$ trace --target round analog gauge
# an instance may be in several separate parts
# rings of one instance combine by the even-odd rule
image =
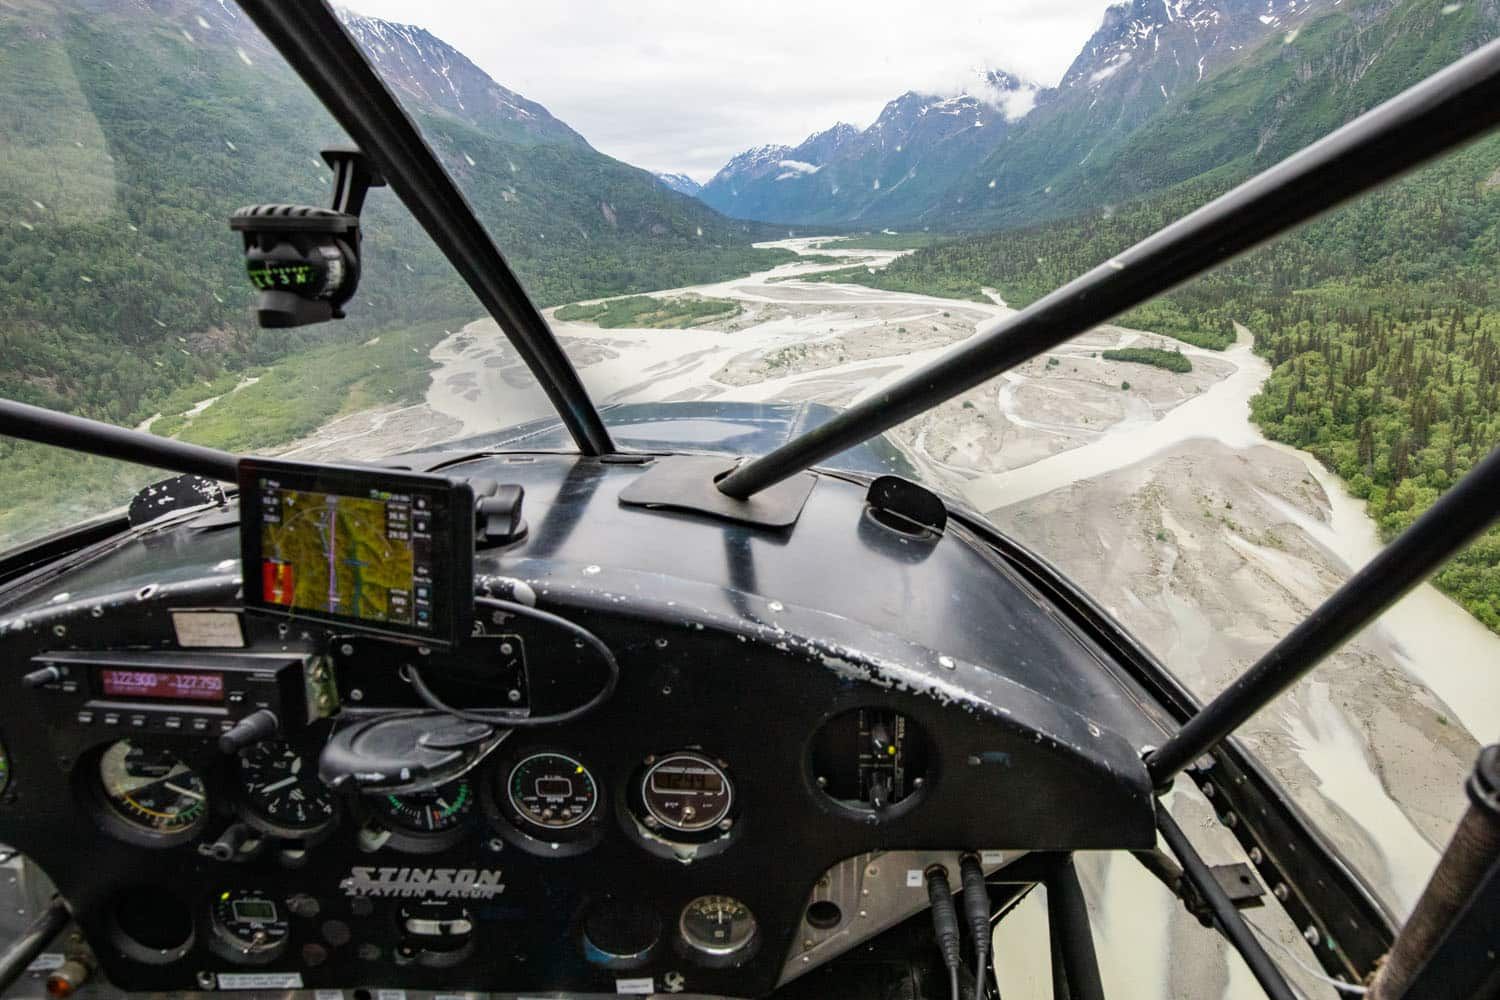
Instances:
[[[284,950],[291,932],[286,916],[270,896],[259,890],[245,891],[224,891],[214,898],[211,908],[212,944],[215,951],[228,960],[249,964],[262,964],[275,960]]]
[[[306,837],[325,829],[336,817],[336,802],[334,794],[318,777],[315,759],[283,741],[263,741],[244,750],[240,756],[240,774],[247,820],[266,832],[286,837]]]
[[[730,896],[710,895],[694,899],[683,910],[679,920],[679,929],[682,940],[693,957],[706,964],[732,965],[749,958],[758,942],[758,923],[746,905]]]
[[[699,753],[679,752],[661,758],[648,767],[642,779],[641,795],[648,814],[646,821],[648,826],[660,826],[682,833],[700,833],[725,822],[732,804],[734,790],[722,766]]]
[[[122,739],[107,748],[99,762],[100,785],[110,809],[131,828],[154,835],[183,835],[195,829],[207,816],[205,785],[201,777],[169,750],[141,745]]]
[[[559,753],[543,752],[526,757],[514,766],[507,780],[507,793],[510,805],[517,815],[528,824],[549,831],[563,830],[575,827],[587,820],[595,811],[598,798],[597,786],[591,773],[576,759]]]
[[[450,831],[458,827],[473,810],[475,794],[468,780],[458,780],[429,791],[380,795],[373,800],[376,810],[390,826],[418,834],[436,834]]]

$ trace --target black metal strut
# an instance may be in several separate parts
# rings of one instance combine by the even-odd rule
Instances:
[[[1213,923],[1242,957],[1254,977],[1271,1000],[1297,1000],[1280,969],[1270,958],[1255,938],[1249,926],[1170,814],[1164,803],[1158,803],[1157,824],[1163,838],[1182,866],[1185,878],[1211,910]]]
[[[1145,759],[1155,786],[1164,787],[1177,773],[1212,748],[1450,558],[1500,516],[1500,451],[1498,447],[1411,525],[1206,706],[1186,722],[1181,729]]]
[[[239,5],[350,135],[497,322],[538,381],[582,453],[593,457],[615,451],[610,435],[570,360],[465,198],[406,113],[324,0],[238,0]]]
[[[997,375],[1317,215],[1483,133],[1500,123],[1500,42],[1495,40],[1167,227],[834,418],[736,470],[717,484],[724,494],[741,500],[866,440]]]
[[[6,399],[0,399],[0,434],[109,458],[192,474],[231,483],[237,480],[238,457],[228,452],[117,426],[109,423],[71,415]]]

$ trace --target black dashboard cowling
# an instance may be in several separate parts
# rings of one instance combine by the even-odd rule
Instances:
[[[206,858],[191,844],[155,850],[120,842],[92,820],[79,784],[88,781],[91,746],[61,752],[31,693],[0,699],[0,731],[13,762],[12,799],[0,808],[0,837],[42,863],[72,902],[111,982],[132,990],[191,990],[197,972],[244,972],[207,945],[207,901],[217,893],[252,889],[317,916],[290,915],[287,960],[273,967],[309,987],[370,984],[422,989],[613,990],[618,978],[674,979],[691,992],[765,996],[781,979],[813,885],[836,864],[875,851],[946,849],[1056,850],[1148,847],[1154,843],[1153,798],[1137,751],[1152,731],[1092,649],[952,524],[920,562],[893,558],[894,535],[858,531],[864,489],[823,476],[795,528],[781,537],[684,515],[624,508],[614,498],[638,469],[539,455],[529,462],[470,462],[463,472],[525,483],[534,527],[521,547],[479,561],[480,582],[523,593],[594,631],[616,651],[623,673],[615,698],[595,715],[568,725],[512,734],[467,779],[473,802],[455,809],[457,837],[376,842],[384,811],[355,796],[342,800],[337,826],[292,866],[278,843],[238,864]],[[175,648],[174,609],[233,609],[237,588],[228,533],[194,535],[191,522],[167,530],[183,544],[125,545],[0,611],[0,675],[16,678],[42,648]],[[900,714],[930,741],[920,794],[879,816],[851,813],[818,787],[812,744],[828,721],[871,706]],[[728,827],[692,844],[646,824],[632,796],[649,761],[680,750],[720,764],[734,787]],[[503,801],[517,762],[544,753],[561,753],[587,770],[598,791],[583,839],[522,838]],[[569,641],[506,620],[482,624],[525,648],[520,670],[493,678],[502,696],[523,683],[526,707],[540,713],[571,705],[590,684]],[[177,900],[200,932],[182,958],[156,965],[111,946],[115,911],[145,886],[161,901]],[[757,948],[736,968],[698,960],[679,947],[678,917],[691,901],[725,895],[758,919]],[[409,957],[399,912],[404,899],[454,898],[472,923],[472,955],[439,965]],[[599,962],[583,941],[589,916],[614,906],[658,916],[663,941],[628,969]],[[369,642],[350,653],[333,652],[342,705],[392,687],[404,652]],[[315,627],[289,631],[252,616],[242,619],[245,648],[324,656],[333,636]],[[236,821],[240,793],[234,761],[220,756],[201,765],[211,815],[202,836],[211,839]],[[315,756],[328,731],[322,722],[290,740]],[[469,665],[468,685],[500,662],[492,649]],[[337,945],[326,939],[330,921],[349,930]],[[830,572],[843,582],[837,589],[816,578]],[[165,729],[138,738],[172,742]]]

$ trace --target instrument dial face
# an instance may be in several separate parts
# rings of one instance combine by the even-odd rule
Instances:
[[[559,753],[543,752],[524,758],[511,770],[507,783],[507,795],[512,808],[520,819],[533,826],[550,831],[570,829],[586,821],[595,811],[598,801],[597,786],[591,773],[577,760]]]
[[[683,909],[679,922],[679,930],[683,940],[691,952],[698,956],[721,962],[747,958],[758,936],[758,925],[754,916],[746,905],[730,896],[710,895],[696,898]]]
[[[222,892],[214,899],[211,910],[211,920],[215,934],[215,950],[232,960],[255,964],[272,960],[279,955],[286,945],[291,929],[285,915],[270,896],[259,890]]]
[[[422,834],[446,832],[459,826],[473,810],[475,795],[469,781],[460,779],[430,791],[401,794],[387,794],[376,797],[373,801],[376,809],[390,825],[406,831]]]
[[[106,801],[114,812],[131,826],[151,833],[178,834],[192,830],[207,817],[207,800],[204,782],[200,776],[167,749],[137,745],[129,740],[121,740],[110,746],[100,758],[99,777]]]
[[[240,772],[245,801],[253,822],[258,819],[274,833],[305,836],[326,827],[336,816],[336,801],[333,792],[319,779],[315,759],[283,741],[264,741],[244,750],[240,757]]]
[[[733,798],[732,784],[725,772],[717,763],[698,753],[681,751],[664,757],[649,766],[642,780],[641,796],[650,818],[660,825],[679,832],[692,833],[706,831],[723,821],[730,811]]]

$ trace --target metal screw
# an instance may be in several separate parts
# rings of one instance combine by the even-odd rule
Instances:
[[[504,841],[498,837],[490,837],[486,844],[487,848],[492,852],[498,853],[504,850]]]
[[[213,973],[206,970],[203,970],[196,973],[196,982],[201,989],[210,990],[214,988],[216,982]]]
[[[1261,851],[1258,847],[1251,847],[1248,853],[1248,857],[1252,863],[1257,865],[1261,863],[1263,859],[1263,855]]]
[[[66,625],[60,623],[53,626],[53,634],[58,637],[62,637],[66,635],[67,629]]]
[[[511,643],[507,642],[502,642],[499,648],[502,655],[509,655],[513,653],[513,647]]]
[[[1233,828],[1237,826],[1238,820],[1237,816],[1233,811],[1224,813],[1223,822],[1226,827]]]
[[[349,696],[352,701],[362,701],[364,696],[362,689],[354,688],[349,691]]]
[[[646,826],[652,829],[656,829],[660,822],[653,816],[647,816],[644,821]]]
[[[1320,934],[1316,926],[1312,925],[1308,925],[1303,932],[1304,939],[1310,944],[1316,946],[1319,942],[1320,938]]]
[[[522,692],[518,689],[511,689],[508,693],[508,699],[513,703],[519,703],[522,698]]]
[[[1284,902],[1289,898],[1289,891],[1286,885],[1279,881],[1273,888],[1273,892],[1277,899]]]
[[[346,642],[341,645],[340,650],[341,654],[345,656],[351,656],[354,652],[354,648],[352,644]]]
[[[721,830],[727,831],[732,828],[733,824],[732,818],[724,818],[718,825]]]
[[[915,777],[912,783],[914,789],[922,788],[925,784],[925,780],[921,777]]]
[[[826,788],[828,784],[828,779],[823,776],[818,776],[816,779],[816,783],[819,788]]]

